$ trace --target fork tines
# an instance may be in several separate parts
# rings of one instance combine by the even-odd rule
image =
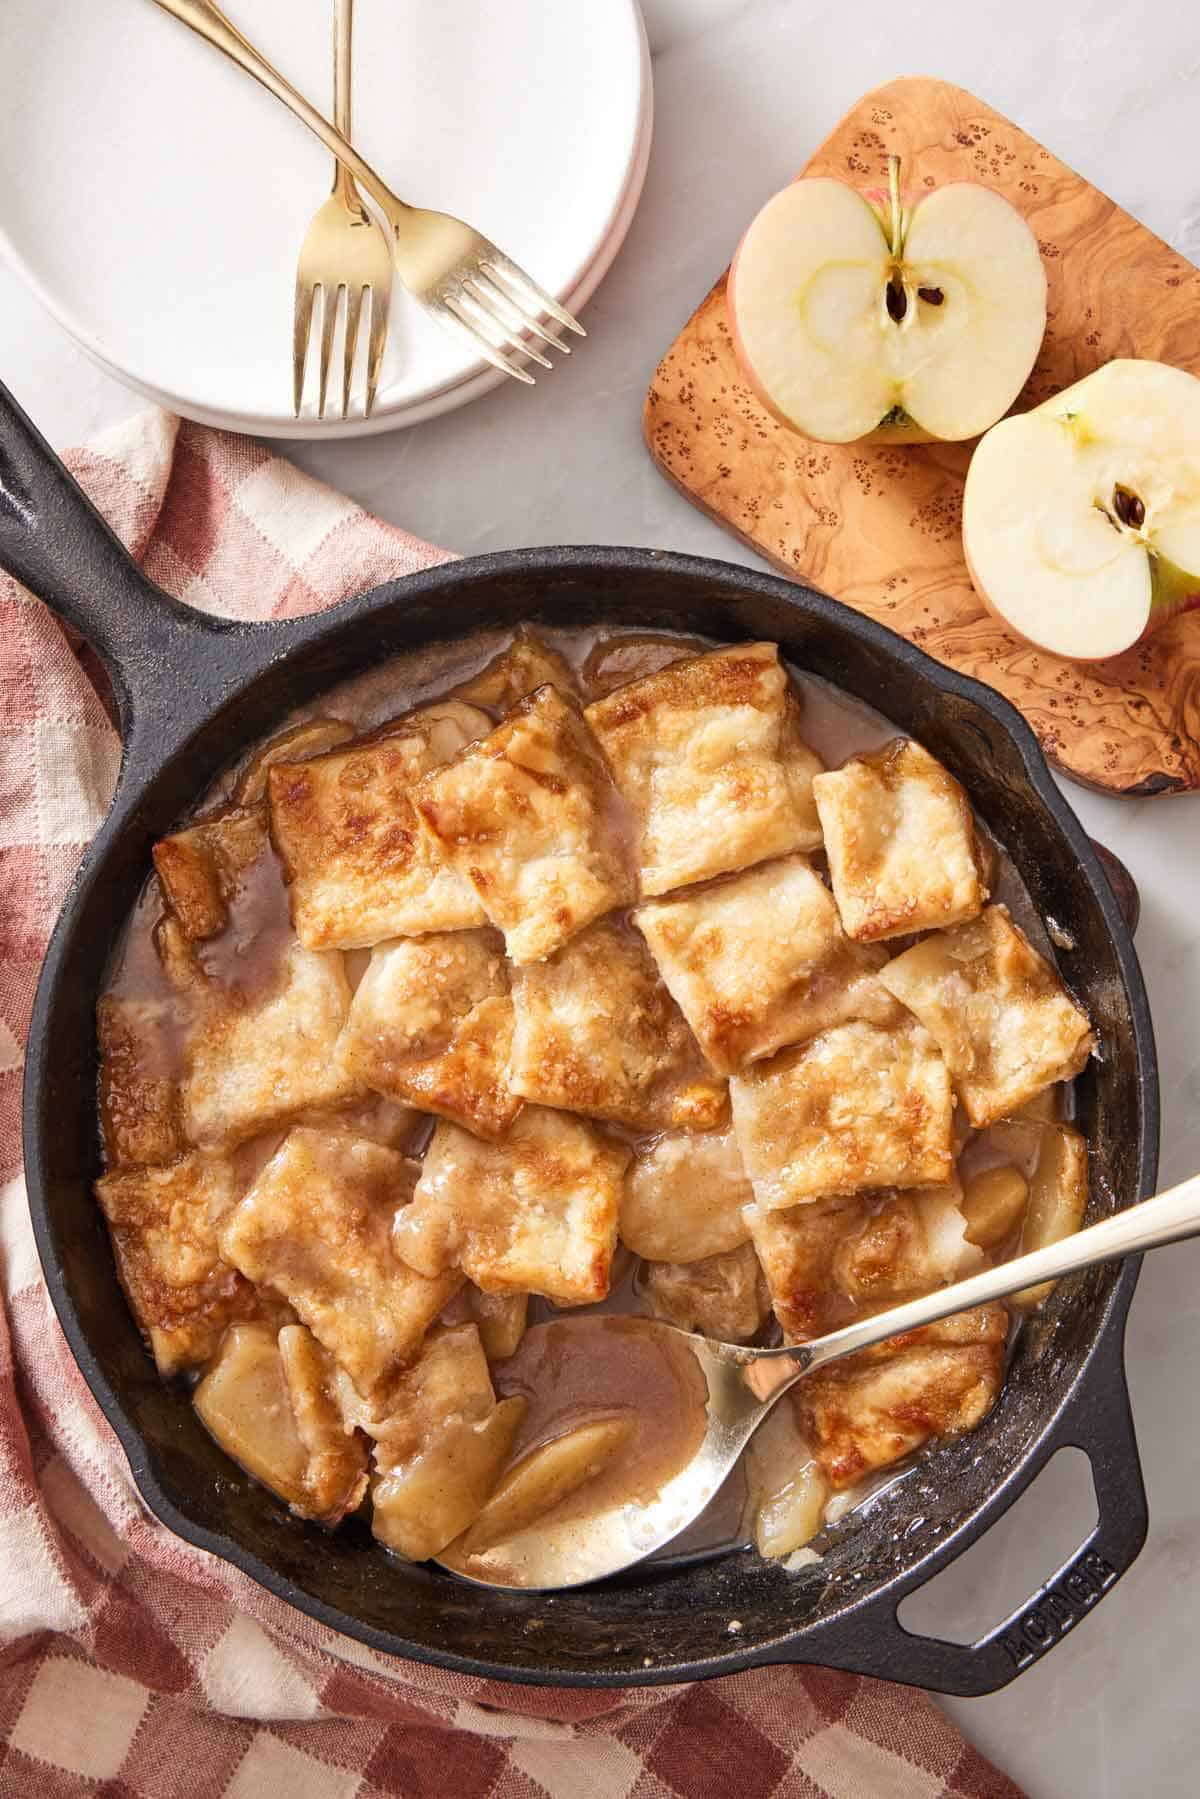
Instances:
[[[342,382],[342,418],[349,415],[352,379],[365,306],[368,310],[366,361],[366,387],[363,416],[371,417],[378,387],[387,334],[387,299],[378,305],[372,285],[350,286],[343,282],[334,289],[319,281],[310,283],[298,277],[295,296],[293,360],[293,401],[295,416],[300,416],[314,307],[318,294],[321,298],[321,324],[317,416],[324,419],[336,326],[343,294],[346,298]]]
[[[584,328],[572,315],[496,247],[485,242],[470,265],[456,269],[435,295],[436,308],[446,324],[468,335],[489,363],[524,383],[533,384],[535,377],[505,352],[514,351],[548,369],[554,365],[531,339],[569,355],[571,348],[541,322],[545,315],[578,336],[587,336]]]

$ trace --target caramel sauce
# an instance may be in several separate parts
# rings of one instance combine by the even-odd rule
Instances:
[[[279,979],[286,950],[293,937],[287,891],[280,862],[270,845],[238,876],[236,890],[228,896],[229,922],[224,930],[196,945],[196,958],[206,977],[218,988],[249,1003],[266,995]]]
[[[528,1331],[515,1355],[492,1371],[498,1397],[524,1397],[529,1407],[513,1447],[509,1465],[517,1464],[527,1453],[579,1426],[609,1418],[629,1418],[633,1427],[629,1437],[594,1478],[543,1516],[546,1522],[589,1516],[626,1501],[647,1503],[693,1458],[704,1437],[707,1391],[704,1374],[685,1344],[639,1318],[616,1315],[594,1315],[539,1324]]]

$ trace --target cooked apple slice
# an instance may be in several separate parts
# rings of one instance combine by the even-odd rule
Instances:
[[[1069,658],[1096,661],[1123,652],[1166,619],[1200,605],[1200,380],[1185,371],[1151,360],[1115,359],[1028,413],[999,423],[978,445],[967,473],[962,540],[973,583],[990,611],[1025,640]]]
[[[789,1400],[779,1405],[755,1434],[748,1451],[748,1478],[754,1513],[755,1540],[760,1553],[769,1558],[782,1558],[804,1546],[821,1528],[830,1494],[829,1484],[805,1439],[801,1435]]]
[[[996,192],[969,181],[950,183],[903,205],[897,158],[891,158],[889,194],[868,196],[832,178],[800,179],[770,200],[751,224],[737,251],[729,276],[728,301],[737,356],[758,396],[781,421],[812,439],[843,443],[874,436],[891,441],[962,440],[986,431],[1013,403],[1033,367],[1046,327],[1046,278],[1036,239],[1021,215]]]
[[[979,1171],[966,1183],[962,1205],[967,1241],[985,1251],[996,1249],[1015,1231],[1025,1211],[1029,1195],[1029,1183],[1020,1169],[1011,1164],[998,1164]]]
[[[266,1324],[249,1323],[232,1326],[225,1335],[219,1355],[194,1391],[194,1406],[204,1424],[222,1448],[248,1472],[299,1510],[304,1506],[307,1451],[296,1426],[275,1330]]]
[[[526,1401],[516,1397],[500,1401],[481,1421],[459,1416],[449,1420],[416,1460],[392,1467],[387,1461],[387,1443],[381,1440],[375,1453],[379,1473],[372,1488],[374,1536],[388,1548],[409,1560],[421,1561],[437,1554],[476,1517],[492,1489],[525,1413]]]
[[[1019,1251],[1024,1254],[1043,1249],[1077,1232],[1081,1227],[1088,1199],[1088,1155],[1086,1139],[1076,1130],[1066,1125],[1042,1126],[1035,1167],[1029,1185],[1029,1197]],[[1056,1283],[1049,1280],[1009,1296],[1008,1305],[1023,1311],[1036,1309],[1053,1291]]]
[[[460,1548],[465,1556],[479,1554],[532,1525],[594,1477],[627,1441],[635,1424],[631,1418],[610,1418],[578,1427],[530,1452],[505,1475],[461,1541]]]

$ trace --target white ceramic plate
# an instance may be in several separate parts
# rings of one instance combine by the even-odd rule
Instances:
[[[51,312],[94,358],[149,397],[202,422],[265,435],[316,437],[384,430],[445,412],[504,379],[422,313],[396,284],[383,381],[373,420],[295,420],[291,413],[291,313],[296,254],[307,223],[330,186],[329,155],[270,96],[147,0],[5,0],[0,40],[0,243]],[[355,140],[402,197],[459,214],[478,226],[569,307],[581,307],[608,268],[633,215],[648,157],[651,110],[650,64],[635,0],[359,0],[355,10]],[[326,110],[331,104],[331,0],[225,0],[228,13],[288,78]]]

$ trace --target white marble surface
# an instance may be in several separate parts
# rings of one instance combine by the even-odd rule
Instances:
[[[391,519],[463,552],[556,541],[645,543],[752,562],[751,555],[692,509],[652,471],[639,437],[640,400],[656,359],[722,264],[755,206],[788,177],[860,92],[897,73],[934,73],[969,86],[1015,118],[1180,249],[1200,257],[1200,170],[1194,125],[1200,92],[1200,11],[1177,0],[1010,0],[1002,7],[943,0],[868,0],[820,9],[791,0],[644,0],[656,72],[657,134],[642,208],[613,271],[586,313],[591,336],[581,355],[532,392],[508,386],[463,412],[391,437],[299,449],[297,460]],[[1200,1554],[1200,1442],[1190,1398],[1200,1360],[1200,1243],[1162,1252],[1146,1266],[1130,1321],[1129,1372],[1152,1511],[1151,1541],[1131,1574],[1064,1643],[1003,1694],[950,1706],[975,1741],[1039,1799],[1189,1796],[1197,1791],[1193,1581]],[[1122,803],[1068,789],[1087,827],[1126,858],[1145,901],[1138,942],[1155,1010],[1164,1083],[1163,1177],[1180,1179],[1200,1162],[1200,798]],[[60,335],[9,270],[0,267],[0,373],[54,442],[66,445],[123,415],[135,402]],[[1089,1524],[1076,1495],[1051,1474],[1046,1502],[972,1552],[968,1586],[984,1626],[1051,1569]]]

